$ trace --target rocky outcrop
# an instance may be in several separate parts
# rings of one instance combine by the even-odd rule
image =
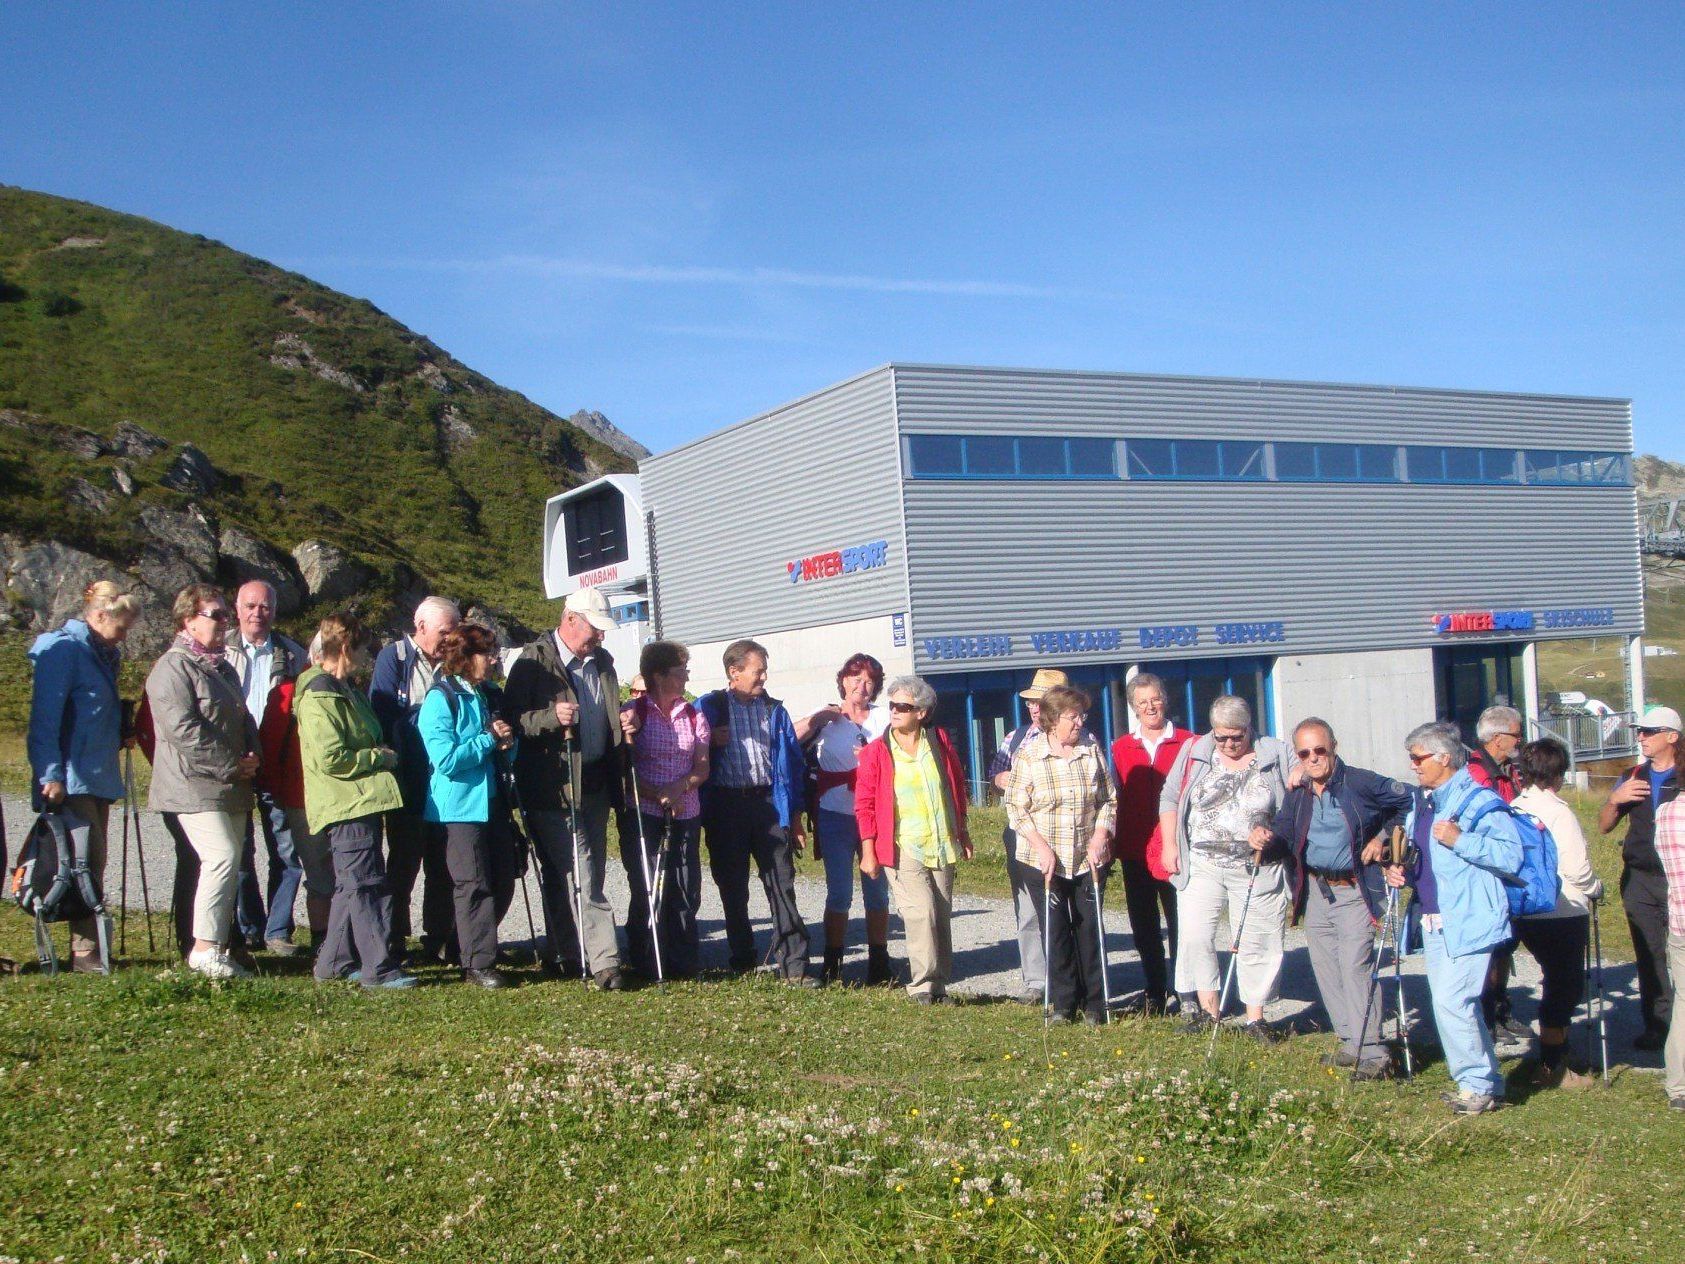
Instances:
[[[375,579],[374,571],[349,557],[334,545],[318,540],[306,540],[295,548],[292,556],[312,601],[341,601],[361,594]]]
[[[453,452],[459,451],[478,438],[478,433],[454,405],[449,405],[444,410],[439,422],[441,436],[446,447]]]
[[[273,351],[269,358],[271,365],[291,371],[309,371],[319,378],[357,393],[363,393],[367,388],[363,383],[350,374],[320,359],[308,342],[297,334],[283,333],[275,338]]]
[[[169,468],[160,478],[161,485],[191,495],[210,495],[222,485],[224,477],[203,452],[192,444],[184,444]]]
[[[566,419],[568,423],[596,439],[612,449],[636,461],[652,454],[649,449],[626,434],[599,412],[592,410],[581,410]]]
[[[41,442],[63,450],[84,460],[94,460],[105,454],[107,446],[101,437],[83,428],[54,423],[26,411],[14,409],[0,409],[0,425],[20,431]]]
[[[113,501],[112,493],[97,487],[85,479],[78,478],[73,480],[66,489],[65,496],[67,502],[72,506],[92,513],[103,514],[108,512]]]
[[[163,599],[113,564],[56,541],[29,542],[7,534],[0,537],[0,572],[4,578],[6,600],[0,608],[0,623],[25,634],[36,634],[61,626],[66,619],[81,617],[86,586],[97,580],[109,580],[142,599],[142,613],[127,642],[130,655],[152,656],[163,650],[173,633],[170,617],[170,602],[175,590]]]
[[[482,603],[472,603],[463,612],[463,620],[485,626],[495,634],[501,649],[509,649],[526,645],[537,639],[538,634],[509,612],[498,607]]]
[[[107,447],[111,454],[143,461],[167,449],[170,445],[167,441],[129,420],[119,422]]]
[[[269,584],[276,594],[276,613],[284,617],[296,613],[303,605],[304,589],[296,575],[290,558],[237,526],[224,525],[217,540],[220,556],[218,578],[231,589],[254,579]]]

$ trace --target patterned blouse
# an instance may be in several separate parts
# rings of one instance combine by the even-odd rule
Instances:
[[[941,767],[929,736],[921,731],[915,752],[906,752],[892,734],[887,740],[893,759],[897,845],[928,870],[956,864],[955,829],[951,809],[944,788]]]
[[[661,816],[662,808],[651,792],[656,786],[677,781],[691,771],[696,746],[708,747],[712,730],[702,712],[680,696],[665,715],[647,695],[640,708],[642,723],[633,741],[635,763],[639,784],[641,810],[653,816]],[[698,791],[693,787],[682,797],[674,811],[675,819],[693,820],[701,813]]]

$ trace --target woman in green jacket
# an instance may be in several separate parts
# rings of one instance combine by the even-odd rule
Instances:
[[[318,953],[314,972],[318,981],[352,977],[367,987],[407,988],[417,980],[399,969],[388,946],[392,914],[392,894],[382,856],[382,814],[402,807],[395,751],[383,744],[382,730],[359,683],[370,675],[374,635],[352,615],[331,615],[320,622],[321,663],[298,676],[295,703],[308,823],[311,832],[327,832],[336,878],[327,933]]]

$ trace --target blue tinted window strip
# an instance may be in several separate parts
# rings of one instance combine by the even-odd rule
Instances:
[[[1421,444],[1404,457],[1401,475],[1398,445],[1380,444],[1343,445],[1389,454],[1381,462],[1390,472],[1365,476],[1361,451],[1355,476],[1322,474],[1322,444],[1313,449],[1314,474],[1280,473],[1269,442],[1258,444],[1234,473],[1228,473],[1233,456],[1228,445],[1247,441],[1224,441],[1219,451],[1221,475],[1181,472],[1180,443],[1172,440],[1156,440],[1168,444],[1171,472],[1149,472],[1126,448],[1126,475],[1119,475],[1115,439],[1108,469],[1076,471],[1072,437],[1064,437],[1064,473],[1022,473],[1017,436],[1013,436],[1014,472],[921,472],[912,453],[911,440],[949,436],[907,435],[907,479],[923,481],[1111,481],[1126,477],[1130,481],[1181,482],[1257,482],[1456,486],[1631,486],[1630,459],[1626,453],[1520,450],[1519,472],[1513,463],[1489,475],[1485,474],[1485,450],[1481,450],[1482,477],[1446,476],[1443,457],[1437,473],[1422,469]],[[973,436],[958,436],[962,445],[962,462],[967,460],[964,443]],[[1564,466],[1574,466],[1574,477],[1564,477]],[[975,437],[997,439],[1009,437],[990,435]]]

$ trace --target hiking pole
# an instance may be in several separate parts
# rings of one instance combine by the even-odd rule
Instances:
[[[628,747],[628,765],[634,802],[632,809],[637,821],[637,845],[646,899],[646,910],[658,985],[664,985],[664,974],[653,895],[654,891],[654,876],[651,871],[642,807],[641,790],[634,760]]]
[[[1606,1025],[1606,1003],[1604,987],[1599,915],[1601,899],[1593,898],[1592,903],[1592,934],[1596,973],[1598,1038],[1601,1058],[1602,1079],[1606,1084],[1609,1078],[1608,1047]]]
[[[1090,870],[1093,886],[1096,920],[1096,929],[1099,946],[1100,968],[1103,1001],[1105,1008],[1105,1021],[1108,1025],[1111,1020],[1111,996],[1109,984],[1109,968],[1103,911],[1103,904],[1100,886],[1100,874],[1090,862]]]
[[[125,809],[133,814],[136,855],[147,934],[148,955],[155,955],[156,950],[151,918],[149,888],[147,877],[139,806],[134,799],[132,769],[132,750],[126,749],[124,753]]]
[[[133,789],[130,777],[130,759],[126,750],[123,758],[124,796],[121,808],[122,816],[122,848],[118,926],[119,956],[126,958],[126,926],[130,812]]]
[[[1390,900],[1393,906],[1393,937],[1394,969],[1398,1014],[1398,1031],[1401,1042],[1406,1078],[1413,1079],[1413,1059],[1410,1042],[1410,1022],[1402,972],[1403,951],[1399,943],[1405,938],[1406,910],[1400,907],[1404,901],[1397,888],[1389,888]]]
[[[1050,949],[1051,899],[1051,874],[1042,873],[1042,879],[1044,890],[1042,928],[1044,954],[1043,959],[1044,1033],[1050,1020],[1050,982],[1051,972]]]
[[[564,730],[564,752],[568,767],[569,787],[568,816],[573,862],[572,874],[574,911],[582,975],[582,980],[589,984],[591,973],[587,957],[583,921],[584,896],[580,865],[581,856],[577,812],[580,784],[574,732],[570,728]]]
[[[1395,890],[1389,887],[1387,901],[1373,946],[1369,983],[1360,1028],[1356,1055],[1361,1063],[1366,1046],[1369,1016],[1374,1009],[1382,973],[1382,955],[1395,914]],[[1377,1014],[1378,1041],[1383,1037],[1384,1015]]]
[[[1218,1035],[1221,1030],[1223,1013],[1237,972],[1239,948],[1255,887],[1258,868],[1255,852],[1247,864],[1249,879],[1239,921],[1235,927],[1232,939],[1230,960],[1219,997],[1217,1013],[1213,1024],[1207,1055],[1208,1062],[1214,1054]]]

